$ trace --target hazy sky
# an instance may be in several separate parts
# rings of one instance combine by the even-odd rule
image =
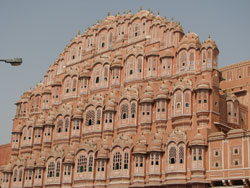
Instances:
[[[0,144],[10,143],[12,123],[15,113],[15,107],[14,103],[19,99],[23,92],[35,86],[43,77],[49,67],[63,50],[66,44],[76,35],[79,28],[82,33],[87,28],[95,23],[99,20],[104,19],[109,10],[113,16],[119,11],[122,13],[131,9],[133,13],[137,12],[141,6],[145,9],[151,8],[156,14],[159,9],[161,16],[166,16],[169,20],[173,17],[182,24],[185,33],[189,30],[198,34],[201,41],[206,40],[209,34],[216,42],[220,51],[219,60],[219,67],[250,59],[250,0],[175,0],[171,1],[165,0],[102,0],[98,1],[94,0],[52,0],[44,0],[40,1],[28,0],[0,0],[0,58],[23,57],[23,64],[19,67],[14,67],[0,62],[0,84],[1,88],[0,101]]]

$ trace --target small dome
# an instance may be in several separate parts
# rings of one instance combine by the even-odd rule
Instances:
[[[159,50],[157,48],[153,47],[152,47],[147,55],[148,56],[158,56],[159,54]]]
[[[14,129],[13,127],[12,133],[21,133],[22,131],[22,126],[23,125],[19,124],[17,126],[16,125]]]
[[[68,151],[70,152],[67,152],[65,158],[64,163],[69,163],[73,164],[74,162],[74,155],[72,151]]]
[[[33,169],[35,165],[35,160],[31,159],[30,158],[27,162],[26,167],[26,169]]]
[[[170,58],[174,57],[174,55],[172,51],[168,49],[166,50],[162,53],[160,57],[163,58],[168,57],[172,57]]]
[[[44,89],[42,92],[43,96],[45,94],[51,94],[51,93],[50,89]]]
[[[160,136],[160,135],[157,134],[159,133],[156,133],[151,144],[149,148],[149,151],[159,151],[157,152],[162,151],[162,140]]]
[[[12,172],[12,165],[13,164],[9,163],[8,164],[4,166],[4,172]]]
[[[147,85],[144,91],[144,93],[142,97],[142,102],[153,102],[154,92],[153,88],[149,85]]]
[[[110,98],[107,103],[105,110],[106,111],[115,111],[115,104],[113,100],[110,99],[112,98]]]
[[[167,99],[168,97],[169,91],[166,84],[165,85],[164,81],[160,87],[159,92],[158,90],[157,97],[155,98],[160,99]]]
[[[58,79],[54,80],[54,82],[52,83],[52,87],[59,86],[61,86],[61,83],[59,79]]]
[[[205,140],[202,134],[198,133],[193,137],[193,138],[191,142],[191,145],[205,145]]]
[[[81,73],[80,74],[80,78],[89,78],[90,76],[90,71],[86,69],[83,69]]]
[[[108,155],[108,151],[106,149],[102,148],[98,151],[97,155],[97,159],[108,159],[109,158]]]
[[[46,123],[46,125],[53,125],[54,119],[54,115],[53,111],[50,111],[50,113],[47,118]]]
[[[178,51],[182,49],[183,48],[184,48],[188,49],[192,47],[195,48],[199,48],[201,47],[201,43],[200,42],[199,37],[196,33],[190,32],[191,33],[187,33],[181,40],[180,42],[180,46],[178,50]]]
[[[202,43],[202,48],[209,49],[207,48],[217,49],[218,51],[218,48],[214,40],[211,40],[210,35],[207,40]]]
[[[197,86],[197,90],[200,89],[211,89],[210,86],[210,85],[209,81],[208,81],[204,79],[200,79],[202,80],[198,81]]]
[[[82,119],[82,114],[83,112],[80,106],[77,105],[74,115],[73,114],[73,119]]]

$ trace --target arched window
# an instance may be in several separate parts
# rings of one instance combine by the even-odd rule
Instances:
[[[190,95],[189,91],[186,91],[184,97],[185,102],[185,106],[186,108],[190,107]]]
[[[140,25],[139,24],[135,24],[134,28],[134,32],[133,37],[138,37],[140,34]]]
[[[70,91],[70,82],[71,80],[69,76],[67,79],[66,77],[65,84],[65,94],[68,94]]]
[[[181,146],[179,148],[179,163],[182,164],[184,163],[184,148],[185,147]]]
[[[190,52],[189,60],[190,66],[189,70],[190,68],[190,70],[194,70],[194,52]]]
[[[211,48],[208,52],[208,58],[207,56],[208,60],[208,64],[211,64],[212,62],[212,55]]]
[[[124,159],[124,169],[128,169],[129,160],[129,156],[128,152],[125,152]]]
[[[77,79],[75,78],[74,77],[73,82],[72,87],[73,85],[72,90],[74,92],[76,92],[77,86]]]
[[[108,74],[109,68],[106,66],[104,69],[104,81],[107,82],[108,80]]]
[[[47,177],[54,177],[55,167],[55,166],[54,162],[50,162],[48,166],[48,170]]]
[[[86,126],[90,126],[94,124],[95,120],[95,115],[94,110],[89,110],[86,114],[86,119],[85,124]]]
[[[202,148],[199,148],[198,152],[199,151],[198,153],[199,155],[199,160],[202,160]]]
[[[80,155],[77,162],[77,172],[86,172],[87,166],[87,157],[86,159],[85,155]]]
[[[16,182],[17,178],[17,169],[15,169],[13,175],[13,182]]]
[[[96,124],[100,125],[101,123],[101,109],[98,109],[97,112],[97,119]]]
[[[180,54],[180,71],[185,71],[187,66],[187,57],[186,52],[182,51]]]
[[[19,171],[19,182],[21,182],[22,181],[23,171],[21,168]]]
[[[131,106],[131,118],[135,118],[136,114],[136,103],[132,103]]]
[[[175,164],[176,162],[176,148],[175,147],[171,147],[169,151],[169,164]]]
[[[91,172],[92,172],[93,168],[93,155],[90,155],[89,158],[88,171]]]
[[[60,168],[61,170],[60,165],[61,167],[60,161],[57,161],[56,172],[56,177],[59,177],[60,175]]]
[[[205,64],[206,62],[206,51],[204,49],[202,52],[202,63]]]
[[[138,70],[138,74],[141,74],[142,70],[142,58],[139,58],[138,60],[138,64],[137,68]]]
[[[63,120],[59,120],[57,124],[57,131],[58,133],[62,132],[63,124]]]
[[[121,169],[122,163],[122,156],[120,152],[116,152],[113,157],[113,170],[117,170]]]
[[[121,119],[124,119],[128,118],[128,104],[123,104],[121,108]]]
[[[65,120],[65,124],[64,131],[67,132],[68,132],[69,126],[69,119],[67,117]]]

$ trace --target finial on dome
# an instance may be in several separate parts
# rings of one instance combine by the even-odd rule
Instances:
[[[148,9],[149,13],[151,11],[149,7]]]
[[[208,36],[208,39],[211,39],[210,33]]]
[[[139,11],[142,11],[142,7],[141,5]]]
[[[123,14],[126,14],[126,11],[123,11]]]
[[[188,29],[188,33],[190,33],[190,29]]]
[[[160,11],[158,9],[157,14],[160,15]]]
[[[110,11],[108,11],[107,16],[110,16]]]
[[[174,17],[173,16],[171,20],[174,21]]]
[[[120,14],[119,10],[117,14],[120,15]]]
[[[78,35],[80,35],[80,30],[78,30]]]
[[[97,23],[99,23],[100,22],[98,18]]]
[[[131,9],[129,9],[129,13],[131,13]]]

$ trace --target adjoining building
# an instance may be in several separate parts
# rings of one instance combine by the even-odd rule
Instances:
[[[78,188],[157,187],[199,188],[214,187],[249,187],[250,171],[250,140],[249,99],[250,61],[239,63],[218,69],[218,59],[219,51],[215,42],[210,37],[202,43],[198,35],[192,32],[184,33],[180,23],[155,15],[149,10],[141,10],[135,14],[129,12],[113,16],[109,14],[105,19],[89,28],[82,34],[78,33],[70,42],[45,74],[44,82],[37,84],[35,88],[24,93],[16,104],[16,115],[13,122],[11,145],[11,156],[0,169],[1,177],[0,188],[40,187],[47,188],[71,187]]]

